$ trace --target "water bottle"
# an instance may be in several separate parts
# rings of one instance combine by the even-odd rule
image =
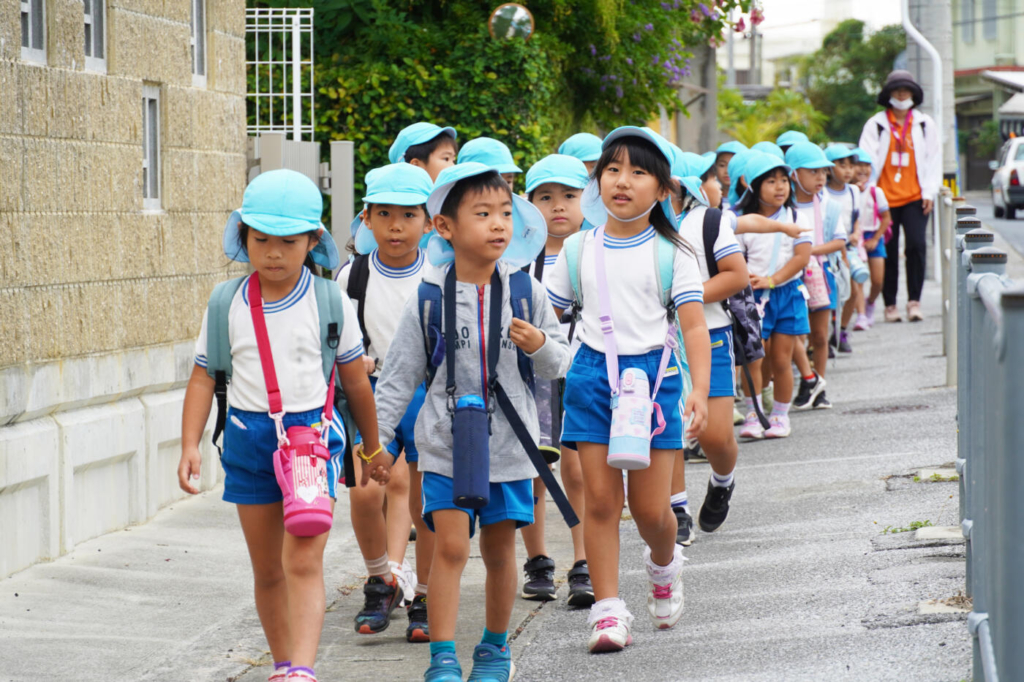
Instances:
[[[489,417],[484,400],[479,395],[467,395],[458,399],[453,417],[453,503],[460,507],[472,509],[483,509],[489,502]]]

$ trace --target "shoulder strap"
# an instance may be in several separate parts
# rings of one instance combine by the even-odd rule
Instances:
[[[717,275],[718,271],[717,261],[715,257],[714,248],[720,233],[721,210],[710,208],[705,211],[703,222],[703,241],[705,258],[708,272],[709,279]]]
[[[877,129],[879,137],[881,137],[885,130],[885,127],[880,123],[876,122]]]
[[[538,256],[534,263],[533,277],[539,281],[542,281],[545,264],[546,253],[544,249]],[[527,265],[521,268],[522,272],[529,274],[531,266]]]
[[[876,186],[872,185],[869,189],[873,202],[873,212],[874,222],[872,226],[873,228],[878,226],[880,222],[880,212],[878,207],[878,203],[876,190]]]
[[[214,391],[217,407],[217,411],[212,441],[218,452],[223,452],[217,443],[226,426],[227,399],[227,385],[232,375],[232,362],[229,327],[229,315],[231,303],[239,288],[247,277],[243,276],[218,284],[214,289],[209,300],[207,322],[207,374],[216,381]]]
[[[529,274],[521,270],[511,271],[508,278],[510,294],[510,300],[513,316],[533,324],[532,279]],[[532,361],[523,350],[517,347],[517,359],[519,371],[524,381],[534,394],[536,387]],[[544,255],[542,252],[539,262],[543,262]]]
[[[370,343],[365,324],[365,299],[370,270],[370,255],[364,254],[356,257],[352,263],[346,292],[350,299],[356,304],[358,321],[363,338],[364,352],[369,349]]]
[[[854,226],[857,221],[859,211],[858,210],[855,193],[852,185],[848,185],[847,188],[851,198],[851,219],[850,228],[851,234],[854,229]]]
[[[673,271],[676,246],[668,239],[658,233],[656,238],[655,249],[655,271],[662,304],[670,313],[670,318],[674,320],[674,309],[672,299]]]
[[[580,261],[583,245],[583,239],[586,232],[581,231],[568,237],[565,241],[563,248],[566,256],[566,260],[570,281],[574,295],[574,299],[580,309],[583,307],[582,291],[580,273]]]
[[[323,370],[325,380],[330,386],[337,357],[337,352],[344,321],[343,302],[340,289],[334,281],[313,275],[314,293],[315,294],[320,323],[320,334]]]
[[[436,284],[425,282],[421,282],[418,287],[418,308],[423,335],[427,360],[427,386],[431,384],[445,356],[445,348],[442,330],[442,296],[441,287]]]

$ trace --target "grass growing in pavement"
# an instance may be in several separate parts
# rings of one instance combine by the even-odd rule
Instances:
[[[887,526],[882,530],[880,534],[892,534],[915,531],[925,527],[929,527],[933,526],[932,521],[928,520],[922,521],[912,521],[908,526],[902,527]]]
[[[940,482],[955,482],[959,481],[959,477],[956,473],[949,476],[944,476],[937,472],[924,479],[919,476],[914,475],[913,480],[916,484],[923,481]]]

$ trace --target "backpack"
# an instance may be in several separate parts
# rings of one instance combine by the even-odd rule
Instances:
[[[359,255],[352,261],[346,292],[349,297],[356,304],[358,322],[363,338],[364,352],[369,351],[370,341],[366,331],[364,305],[370,271],[370,255]]]
[[[229,331],[229,314],[231,303],[239,288],[249,276],[244,276],[217,284],[210,297],[208,306],[207,357],[207,373],[215,382],[215,393],[217,412],[212,442],[221,454],[223,449],[217,443],[224,431],[227,409],[227,387],[232,375],[232,361]],[[313,286],[319,314],[323,370],[326,384],[330,384],[344,320],[343,304],[340,290],[333,281],[313,275]],[[335,395],[335,406],[342,418],[348,436],[355,433],[355,428],[342,391],[338,390]],[[345,461],[346,484],[350,487],[356,483],[351,459],[352,438],[346,436]]]

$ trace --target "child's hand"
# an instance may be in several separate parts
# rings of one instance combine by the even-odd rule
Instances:
[[[881,231],[876,233],[871,239],[866,240],[864,244],[865,248],[868,252],[875,250],[882,235]]]
[[[363,355],[362,359],[364,367],[368,375],[372,375],[376,368],[376,361],[371,357],[367,355]]]
[[[772,221],[777,223],[780,230],[788,237],[795,239],[807,232],[811,232],[813,228],[809,227],[804,227],[795,223],[782,223],[778,221]]]
[[[699,394],[695,391],[691,391],[686,400],[684,407],[684,421],[692,416],[690,423],[685,435],[689,439],[697,438],[703,434],[707,426],[708,415],[707,406],[707,397]]]
[[[750,275],[750,285],[752,289],[756,290],[761,289],[765,289],[769,288],[768,282],[768,278],[755,275]]]
[[[850,237],[850,243],[856,247],[860,246],[862,239],[862,233],[859,231],[855,231]]]
[[[371,478],[381,485],[385,485],[389,482],[391,466],[391,455],[385,449],[380,449],[380,451],[367,462],[364,458],[362,461],[362,474],[360,483],[360,487],[365,487]],[[353,455],[359,457],[365,453],[364,444],[358,444]],[[378,449],[376,446],[372,452]]]
[[[197,448],[191,448],[189,449],[183,449],[182,455],[179,463],[178,472],[179,485],[182,490],[190,494],[194,495],[200,492],[191,482],[198,481],[200,472],[201,462],[201,456]]]
[[[545,339],[544,333],[529,323],[518,318],[513,318],[510,330],[510,337],[514,344],[528,354],[532,354],[536,352],[543,346]]]

